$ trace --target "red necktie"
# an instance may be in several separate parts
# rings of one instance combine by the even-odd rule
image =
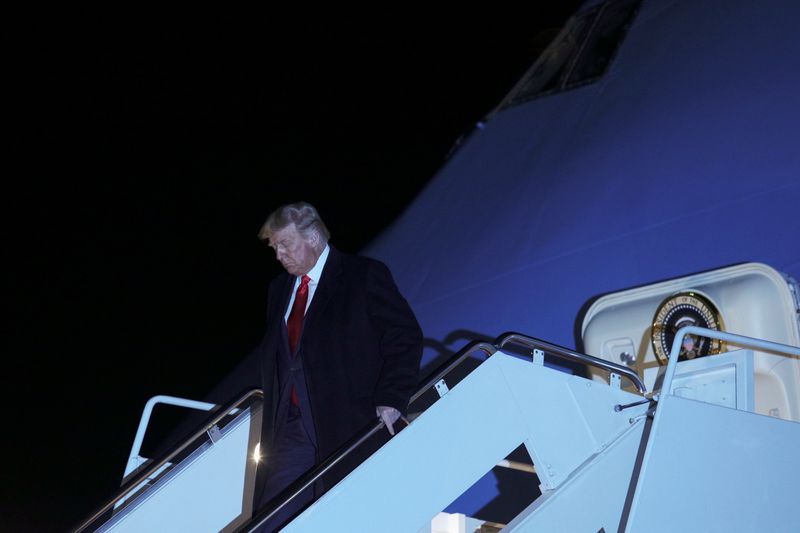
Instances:
[[[289,316],[287,322],[287,326],[288,338],[291,355],[294,355],[300,336],[302,329],[303,318],[305,313],[306,305],[308,298],[308,286],[310,279],[307,275],[303,275],[299,286],[296,292],[295,299]]]
[[[287,331],[291,357],[294,356],[302,329],[302,324],[308,298],[308,286],[310,279],[307,275],[303,275],[295,296],[293,306],[287,321]],[[293,405],[299,406],[299,400],[293,383],[291,391],[291,401]]]

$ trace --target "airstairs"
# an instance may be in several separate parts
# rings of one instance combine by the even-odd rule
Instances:
[[[415,533],[572,531],[800,531],[794,488],[800,471],[800,456],[793,449],[800,440],[800,423],[754,413],[754,349],[797,361],[800,348],[691,326],[678,332],[660,390],[650,393],[632,369],[512,332],[491,343],[474,342],[444,364],[415,396],[411,406],[428,403],[412,422],[284,527],[283,532],[359,531]],[[145,462],[130,474],[121,491],[74,531],[251,531],[345,457],[383,430],[379,422],[365,429],[337,453],[304,476],[264,509],[251,510],[261,391],[255,391],[213,411],[208,421],[169,455]],[[526,451],[541,488],[510,522],[500,523],[442,512],[479,479],[521,447]],[[685,334],[721,339],[738,349],[679,363],[676,348]],[[606,373],[609,380],[602,382],[563,372],[550,364],[566,359]],[[475,369],[463,372],[465,363]]]

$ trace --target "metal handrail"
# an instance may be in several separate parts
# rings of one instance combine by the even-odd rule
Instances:
[[[151,398],[145,405],[143,412],[131,449],[126,467],[123,475],[123,479],[147,461],[139,455],[153,410],[157,404],[163,404],[200,410],[205,411],[212,411],[218,406],[212,403],[196,401],[187,399],[164,395],[158,395]]]
[[[413,402],[442,379],[465,359],[478,351],[482,351],[488,356],[492,355],[497,351],[498,347],[486,341],[473,341],[452,357],[446,361],[431,374],[433,376],[427,380],[409,400],[409,404]]]
[[[522,334],[510,332],[502,335],[492,344],[485,342],[473,342],[442,365],[433,373],[433,377],[427,380],[410,399],[409,404],[417,399],[442,379],[465,359],[478,351],[483,351],[486,355],[490,356],[507,345],[514,344],[533,349],[538,349],[561,358],[585,364],[627,377],[643,395],[647,390],[641,379],[635,371],[620,365]],[[296,497],[311,486],[332,468],[376,433],[383,427],[384,423],[380,421],[367,426],[325,461],[304,475],[286,489],[282,494],[286,496],[276,498],[277,503],[267,505],[246,524],[237,529],[237,533],[251,532],[262,525]],[[800,349],[739,336],[710,332],[729,342],[739,341],[743,344],[747,341],[753,345],[778,351],[783,350],[794,355],[800,355]],[[690,334],[692,330],[707,331],[699,328],[683,328]],[[678,358],[670,355],[670,365]],[[679,336],[685,331],[681,330]]]
[[[304,474],[275,497],[272,501],[277,501],[278,503],[266,505],[246,523],[236,529],[235,533],[251,532],[262,525],[304,491],[311,486],[337,464],[379,431],[385,425],[381,422],[371,422],[369,426],[365,426],[359,433],[320,464]]]
[[[262,525],[295,498],[317,481],[332,468],[380,430],[384,425],[383,421],[373,422],[366,426],[349,441],[332,454],[324,461],[299,478],[272,500],[278,502],[264,507],[248,522],[237,529],[236,533],[250,532]],[[494,354],[498,349],[488,342],[474,341],[448,360],[435,371],[432,377],[425,382],[410,399],[409,404],[418,398],[447,375],[454,368],[468,357],[479,351],[483,351],[488,356]]]
[[[688,326],[680,329],[675,336],[669,356],[667,367],[662,384],[662,391],[669,393],[678,362],[681,347],[685,336],[691,334],[721,340],[735,345],[761,349],[765,351],[776,352],[786,355],[800,357],[800,347],[792,346],[735,334],[693,326]]]
[[[510,332],[502,335],[495,341],[495,345],[498,349],[502,349],[506,344],[514,344],[522,346],[526,348],[543,350],[543,352],[554,355],[572,361],[586,364],[613,373],[624,376],[630,380],[636,387],[640,393],[645,394],[647,390],[639,375],[633,370],[590,355],[580,353],[548,342],[515,332]]]
[[[497,338],[494,344],[482,341],[474,341],[443,363],[409,400],[409,404],[416,400],[442,379],[467,358],[480,351],[489,357],[508,344],[517,344],[528,348],[537,349],[566,359],[583,363],[625,376],[643,393],[647,391],[637,374],[628,368],[518,333],[507,333]],[[381,420],[369,424],[324,461],[296,480],[273,500],[246,523],[236,529],[237,533],[250,532],[261,526],[290,502],[315,483],[335,466],[380,430],[385,425]],[[254,395],[263,397],[263,392],[259,389],[254,389],[223,408],[199,430],[190,437],[184,440],[180,446],[154,463],[146,470],[137,475],[124,485],[121,491],[80,526],[74,533],[79,533],[103,514],[109,511],[119,501],[125,498],[131,490],[137,487],[165,464],[183,451],[196,439],[215,425],[231,411]]]
[[[254,397],[263,397],[263,391],[259,389],[252,389],[235,400],[223,406],[214,416],[209,419],[194,433],[182,441],[180,445],[153,462],[151,466],[136,475],[124,484],[116,496],[103,505],[77,528],[72,531],[80,533],[106,512],[110,511],[118,502],[128,497],[130,492],[144,482],[152,475],[186,449],[198,438],[207,432],[232,411],[238,408],[238,406]]]

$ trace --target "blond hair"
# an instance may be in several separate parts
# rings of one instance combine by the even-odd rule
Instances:
[[[258,236],[262,240],[269,240],[273,233],[294,224],[300,235],[306,238],[315,233],[319,235],[320,241],[324,244],[330,239],[330,233],[319,215],[318,211],[310,204],[306,202],[297,202],[278,207],[270,214],[260,230]]]

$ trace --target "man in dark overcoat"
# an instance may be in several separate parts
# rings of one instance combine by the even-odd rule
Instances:
[[[314,206],[301,202],[280,207],[269,216],[258,235],[274,250],[285,271],[274,279],[269,287],[267,331],[260,348],[264,397],[261,449],[263,456],[258,475],[255,509],[269,501],[307,470],[325,459],[372,420],[381,419],[393,436],[395,423],[407,409],[409,399],[417,385],[422,346],[422,333],[411,308],[399,292],[387,267],[377,260],[341,253],[328,243],[330,235]],[[266,525],[265,532],[274,529],[313,498],[313,489],[309,489]]]

